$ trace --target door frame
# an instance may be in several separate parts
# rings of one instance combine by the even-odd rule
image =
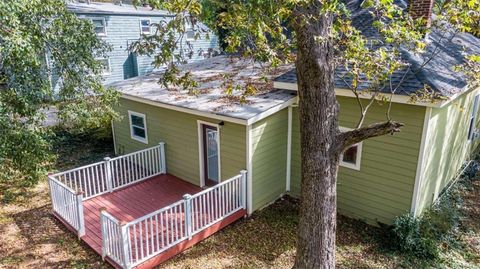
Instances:
[[[198,139],[199,153],[199,160],[200,182],[200,187],[204,187],[205,185],[205,164],[204,162],[205,158],[204,145],[204,141],[203,126],[209,126],[217,128],[218,136],[217,144],[218,156],[218,175],[219,181],[218,179],[219,184],[222,180],[221,179],[221,153],[220,142],[221,136],[220,129],[220,125],[218,124],[213,123],[200,120],[197,120]]]

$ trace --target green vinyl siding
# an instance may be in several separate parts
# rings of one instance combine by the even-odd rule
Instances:
[[[436,199],[443,189],[457,174],[466,160],[468,160],[473,150],[475,150],[478,143],[467,140],[470,116],[472,112],[474,96],[480,92],[477,90],[464,94],[442,108],[433,108],[429,121],[428,129],[428,135],[426,140],[424,158],[424,170],[420,180],[419,195],[417,203],[417,213],[421,212],[427,207]],[[478,127],[478,120],[476,126]]]
[[[198,127],[197,120],[200,120],[212,123],[218,123],[220,121],[182,112],[162,108],[126,99],[121,98],[116,111],[123,117],[120,121],[114,122],[115,143],[118,154],[122,154],[127,153],[157,145],[161,141],[165,141],[167,172],[182,179],[197,185],[200,184],[198,133]],[[241,170],[246,168],[246,131],[245,126],[228,122],[225,122],[224,126],[220,126],[220,141],[221,175],[222,181],[238,174]],[[147,126],[148,145],[131,138],[128,115],[128,110],[140,113],[145,114]]]
[[[338,180],[338,210],[341,214],[356,218],[362,219],[372,224],[379,222],[390,224],[395,216],[403,214],[410,210],[415,180],[418,156],[422,134],[425,111],[425,107],[393,103],[391,113],[392,119],[406,124],[400,133],[370,139],[363,142],[360,171],[344,167],[339,167]],[[300,134],[298,109],[294,108],[293,112],[292,133],[292,159],[291,194],[298,197],[300,193],[301,168],[300,153]],[[337,97],[340,107],[339,121],[341,127],[354,128],[359,118],[360,112],[355,99],[346,97]],[[385,115],[388,105],[376,104],[371,107],[364,124],[385,121]]]
[[[286,170],[287,150],[288,108],[283,110],[258,122],[254,123],[252,127],[252,206],[254,211],[274,201],[285,192],[286,184]]]

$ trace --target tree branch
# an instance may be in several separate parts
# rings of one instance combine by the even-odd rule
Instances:
[[[404,124],[399,122],[391,121],[387,121],[382,123],[377,123],[361,128],[339,133],[338,137],[339,145],[338,150],[342,151],[348,147],[355,144],[367,139],[384,135],[389,134],[393,134],[397,132],[400,132],[401,128]]]

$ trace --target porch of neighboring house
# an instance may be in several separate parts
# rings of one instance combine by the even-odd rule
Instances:
[[[122,156],[55,174],[48,175],[54,215],[107,261],[117,268],[150,268],[166,260],[223,228],[246,214],[246,171],[242,171],[236,176],[207,189],[203,189],[166,173],[164,144]]]

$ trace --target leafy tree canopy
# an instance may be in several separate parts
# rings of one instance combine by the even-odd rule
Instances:
[[[427,43],[424,38],[432,29],[450,33],[449,39],[453,39],[456,34],[464,32],[478,33],[480,17],[480,2],[475,0],[446,0],[437,4],[430,28],[424,18],[413,19],[406,8],[396,4],[395,0],[363,1],[362,7],[369,10],[373,18],[372,26],[379,34],[377,39],[368,38],[353,25],[348,5],[356,1],[318,1],[322,4],[317,15],[308,14],[305,10],[317,1],[303,0],[278,0],[255,1],[225,0],[152,0],[144,1],[136,0],[133,4],[147,3],[154,8],[167,10],[175,14],[175,17],[157,28],[157,35],[143,37],[129,49],[139,53],[153,55],[157,66],[167,66],[167,70],[161,81],[165,84],[172,83],[188,88],[194,88],[196,84],[188,79],[188,72],[180,75],[177,65],[187,61],[186,54],[175,54],[184,42],[185,25],[197,25],[200,20],[219,33],[227,52],[250,57],[257,61],[268,62],[273,67],[282,64],[296,62],[296,39],[295,24],[314,25],[320,16],[329,15],[335,17],[332,31],[329,36],[314,36],[319,43],[328,42],[333,43],[336,66],[345,66],[346,71],[341,78],[348,82],[350,90],[358,97],[360,96],[359,86],[368,82],[370,88],[362,90],[362,94],[371,93],[372,99],[365,104],[359,103],[362,113],[358,126],[362,126],[364,116],[373,102],[379,100],[388,101],[402,84],[392,85],[387,84],[392,74],[400,72],[408,73],[412,68],[402,57],[401,51],[406,49],[423,55],[425,65],[437,54],[426,52]],[[478,83],[479,55],[466,55],[466,62],[457,68],[468,76],[472,83]],[[419,89],[419,94],[411,101],[434,101],[438,96],[428,89]],[[378,92],[391,92],[391,97],[387,98]],[[245,89],[244,94],[251,94],[255,91]]]
[[[297,74],[302,169],[301,192],[302,202],[299,222],[296,258],[294,268],[335,268],[336,195],[336,180],[339,162],[342,152],[350,146],[366,139],[400,131],[403,124],[390,118],[391,100],[407,75],[418,68],[404,58],[406,52],[421,56],[420,70],[437,57],[443,43],[430,44],[425,36],[434,31],[441,32],[440,39],[452,39],[460,32],[477,32],[480,4],[479,0],[447,0],[439,5],[432,20],[421,17],[412,16],[407,7],[396,4],[405,1],[383,0],[368,0],[360,2],[371,17],[367,20],[375,34],[370,36],[354,26],[350,5],[361,1],[311,0],[136,0],[136,5],[146,1],[154,8],[168,10],[175,16],[156,28],[156,35],[143,37],[130,48],[141,54],[154,55],[156,66],[167,67],[161,82],[165,85],[172,83],[185,89],[193,89],[195,84],[186,72],[180,72],[177,65],[186,59],[182,53],[176,54],[184,44],[185,26],[190,24],[195,27],[202,18],[213,29],[222,34],[227,52],[240,54],[273,67],[288,63],[295,63]],[[355,96],[361,113],[356,128],[348,131],[340,131],[338,124],[339,107],[335,97],[335,76],[342,79]],[[463,51],[465,61],[458,68],[474,87],[478,86],[479,78],[480,56]],[[385,102],[389,104],[384,122],[363,126],[369,108],[376,102]],[[440,96],[426,84],[423,90],[420,86],[412,101],[436,101]],[[242,95],[255,94],[251,87],[243,87]],[[402,77],[400,83],[393,84],[391,79],[393,75]],[[344,72],[338,74],[336,67],[342,67]]]
[[[114,115],[109,105],[115,100],[116,93],[103,87],[101,83],[102,64],[96,59],[105,55],[109,48],[106,44],[97,38],[90,21],[82,20],[68,10],[63,0],[2,0],[0,4],[0,168],[0,180],[8,180],[20,174],[26,176],[26,184],[36,182],[45,170],[45,166],[53,156],[50,150],[49,131],[43,125],[46,110],[55,104],[59,111],[59,115],[65,124],[80,129],[102,125]],[[58,83],[51,85],[52,79]]]

